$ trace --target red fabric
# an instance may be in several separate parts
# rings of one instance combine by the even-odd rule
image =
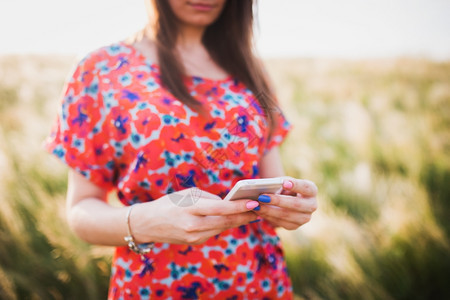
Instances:
[[[46,144],[49,151],[97,185],[111,191],[115,190],[124,206],[154,200],[174,191],[194,186],[223,197],[238,180],[259,177],[258,162],[265,151],[281,143],[291,126],[280,112],[277,117],[278,125],[271,140],[267,141],[268,132],[267,123],[261,108],[252,93],[240,82],[230,77],[223,80],[213,80],[191,76],[184,79],[193,96],[200,100],[210,114],[206,119],[173,97],[171,93],[160,86],[158,66],[148,61],[130,45],[118,43],[93,52],[80,62],[66,86],[59,117]],[[159,243],[144,261],[125,247],[117,247],[113,262],[109,299],[207,299],[215,297],[219,299],[292,298],[292,290],[279,240],[273,228],[263,221],[228,230],[198,246],[176,245]]]

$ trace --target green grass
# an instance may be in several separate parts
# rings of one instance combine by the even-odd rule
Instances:
[[[287,116],[295,126],[281,150],[288,175],[314,180],[319,187],[319,208],[310,223],[293,232],[280,231],[296,296],[300,299],[450,299],[450,291],[450,152],[450,62],[439,63],[416,59],[372,61],[324,61],[308,60],[268,61],[268,68]],[[42,150],[41,144],[54,119],[63,81],[75,59],[60,57],[2,57],[0,61],[0,204],[0,299],[106,299],[112,250],[88,245],[76,238],[66,225],[65,210],[66,169]]]
[[[310,223],[296,232],[287,234],[282,241],[290,247],[287,257],[297,296],[308,299],[450,299],[450,239],[450,187],[450,127],[450,64],[413,60],[353,62],[330,61],[325,68],[318,62],[305,68],[302,61],[284,66],[274,65],[272,71],[278,75],[280,88],[290,90],[284,103],[297,129],[283,148],[284,157],[299,159],[298,166],[288,168],[288,172],[312,179],[318,184],[320,191],[320,210]],[[311,241],[305,245],[295,245],[292,237],[303,233],[302,239]]]

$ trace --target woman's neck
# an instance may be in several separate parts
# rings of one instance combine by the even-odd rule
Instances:
[[[206,27],[192,26],[186,25],[182,25],[179,29],[179,35],[177,43],[177,48],[181,50],[187,51],[191,51],[199,47],[203,47],[202,43],[202,39],[204,31],[205,31]]]

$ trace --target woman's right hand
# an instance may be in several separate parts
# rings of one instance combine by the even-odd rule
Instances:
[[[137,243],[160,242],[179,244],[201,244],[210,238],[228,229],[244,225],[256,220],[257,216],[252,210],[260,204],[256,201],[246,200],[223,201],[220,197],[205,191],[194,188],[190,188],[167,195],[160,198],[155,201],[135,205],[130,216],[130,226],[134,237]],[[190,202],[192,205],[183,207],[175,204],[175,199],[180,199],[184,197],[190,197]]]
[[[154,201],[134,205],[129,218],[131,230],[136,243],[163,242],[181,244],[201,244],[211,237],[231,228],[246,224],[259,218],[252,210],[260,204],[256,201],[246,200],[223,201],[219,196],[194,188],[188,189],[164,196]],[[124,238],[127,234],[127,217],[128,207],[114,207],[106,202],[107,192],[72,169],[69,174],[67,201],[67,214],[68,222],[73,231],[82,239],[93,244],[113,246],[119,246],[126,245]],[[192,195],[193,205],[184,207],[174,204],[185,195]]]

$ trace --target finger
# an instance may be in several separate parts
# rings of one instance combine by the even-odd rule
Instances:
[[[298,228],[304,224],[300,224],[277,218],[272,217],[268,217],[264,219],[269,222],[272,226],[278,227],[278,226],[288,230],[294,230]]]
[[[257,221],[260,217],[253,212],[247,212],[234,215],[218,216],[212,216],[198,217],[197,221],[191,224],[185,228],[186,232],[185,236],[181,238],[188,244],[196,245],[201,244],[205,242],[210,238],[221,233],[226,230],[248,224],[253,221]]]
[[[253,212],[246,212],[244,213],[234,214],[230,215],[218,216],[197,216],[183,227],[186,233],[207,232],[213,230],[217,230],[222,231],[231,228],[237,227],[248,223],[257,219],[259,217]]]
[[[317,195],[318,189],[316,185],[311,181],[307,180],[291,178],[288,178],[283,181],[283,189],[286,191],[298,193],[305,197],[314,197]]]
[[[276,206],[268,205],[261,205],[261,209],[256,213],[264,218],[275,218],[289,222],[297,224],[303,224],[307,222],[311,219],[311,213],[307,213],[297,212],[290,209],[281,208]]]
[[[238,227],[242,225],[245,225],[258,219],[258,215],[253,212],[246,212],[244,213],[236,214],[232,215],[220,216],[210,216],[206,217],[208,221],[208,223],[218,229],[223,230],[234,228]]]
[[[317,202],[316,198],[302,198],[298,196],[294,196],[277,194],[263,194],[258,197],[258,201],[262,203],[269,204],[283,208],[289,209],[295,211],[306,213],[312,213],[317,210]]]
[[[216,229],[210,229],[202,231],[192,232],[188,232],[184,238],[188,244],[196,245],[201,244],[207,241],[208,239],[221,233],[228,229],[238,227],[242,225],[246,225],[253,221],[261,219],[255,213],[251,212],[241,214],[235,215],[219,216],[215,216],[201,217],[208,220],[204,223],[207,223],[210,227],[212,223]]]
[[[289,195],[294,196],[298,194],[295,192],[283,189],[282,189],[280,194],[285,195]]]
[[[211,201],[211,199],[201,198],[197,203],[189,208],[192,214],[198,215],[209,216],[219,216],[237,214],[246,212],[250,211],[259,206],[259,202],[252,200],[247,199],[228,201]]]

